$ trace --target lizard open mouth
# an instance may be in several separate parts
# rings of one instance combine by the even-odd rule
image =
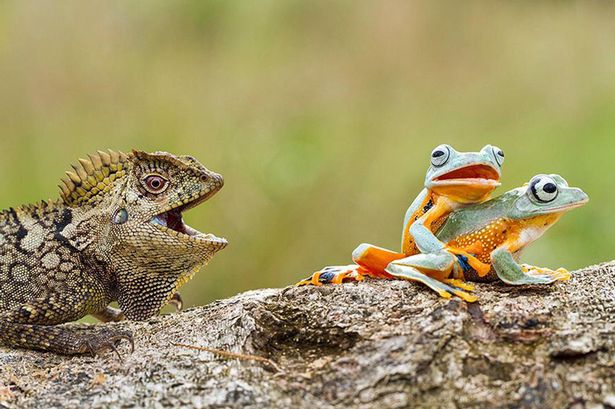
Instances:
[[[187,238],[193,240],[206,241],[222,245],[226,245],[227,243],[226,239],[217,237],[212,234],[205,234],[189,226],[184,222],[182,212],[190,208],[195,207],[198,203],[192,202],[169,210],[155,216],[151,219],[151,223],[160,229],[170,234],[180,237]]]
[[[478,164],[480,165],[473,165],[455,169],[436,178],[435,181],[441,184],[485,184],[490,185],[495,184],[499,185],[499,174],[493,167],[486,165]]]

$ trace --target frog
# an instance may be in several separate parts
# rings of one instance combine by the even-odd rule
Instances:
[[[468,281],[479,282],[501,281],[510,285],[542,285],[570,279],[571,275],[564,267],[555,270],[519,263],[520,255],[525,248],[539,238],[566,213],[587,203],[590,197],[578,187],[570,187],[564,178],[556,174],[540,174],[535,176],[524,186],[511,190],[494,199],[453,211],[436,232],[437,238],[448,246],[460,249],[472,255],[488,268],[477,270],[459,256],[443,251],[417,254],[391,261],[385,268],[390,278],[418,281],[438,293],[441,297],[451,298],[454,294],[469,302],[474,302],[479,298],[468,292],[475,289]]]
[[[424,181],[424,188],[408,207],[404,217],[400,253],[365,243],[359,245],[352,253],[353,264],[345,266],[328,266],[312,274],[310,278],[300,281],[298,285],[319,285],[329,283],[336,284],[351,280],[362,280],[365,275],[377,278],[390,277],[385,268],[392,260],[404,258],[415,254],[447,251],[461,256],[477,269],[481,271],[486,267],[474,257],[461,250],[445,246],[433,233],[441,225],[452,211],[469,205],[483,202],[489,199],[492,193],[500,184],[505,154],[498,146],[486,145],[478,152],[459,152],[448,144],[441,144],[431,151],[430,162]]]

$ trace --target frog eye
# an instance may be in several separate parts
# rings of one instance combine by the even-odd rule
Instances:
[[[444,145],[440,145],[433,150],[431,154],[431,164],[436,167],[443,166],[448,160],[450,156],[450,149],[448,145],[442,144]]]
[[[502,165],[504,162],[504,153],[499,147],[495,146],[492,147],[493,154],[499,166],[503,166]]]
[[[556,182],[550,177],[546,176],[534,177],[530,182],[530,190],[534,198],[538,201],[543,203],[547,203],[553,201],[557,197],[558,193],[558,188]]]

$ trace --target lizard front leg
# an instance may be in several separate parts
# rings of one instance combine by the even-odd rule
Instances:
[[[69,295],[65,296],[55,295],[29,302],[13,309],[0,313],[0,345],[47,351],[68,355],[85,354],[95,354],[108,349],[115,349],[117,344],[123,340],[128,340],[132,345],[132,336],[129,332],[106,329],[93,332],[81,332],[57,325],[82,318],[89,313],[96,301],[90,291],[85,291],[80,295]]]
[[[174,306],[174,307],[177,313],[183,310],[184,303],[182,298],[179,292],[175,292],[171,297],[168,302],[168,304]]]
[[[122,311],[120,309],[108,306],[102,310],[96,313],[92,314],[94,317],[103,322],[117,322],[125,320],[126,318]],[[182,311],[183,307],[183,300],[179,292],[175,292],[172,296],[168,302],[168,304],[173,306],[177,312]]]

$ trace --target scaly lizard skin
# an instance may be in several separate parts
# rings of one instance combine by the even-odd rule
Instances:
[[[218,252],[227,245],[226,240],[198,232],[183,223],[181,212],[198,205],[216,193],[223,185],[222,177],[206,168],[191,156],[176,156],[163,152],[150,153],[135,151],[129,154],[99,151],[87,160],[81,159],[60,183],[61,199],[7,210],[0,213],[0,345],[50,351],[63,354],[93,354],[105,349],[112,348],[123,339],[132,340],[132,334],[105,329],[91,333],[72,331],[57,324],[73,321],[91,314],[104,321],[124,319],[142,320],[156,314],[168,302],[182,305],[176,291]],[[120,310],[108,307],[113,301],[119,302]]]

